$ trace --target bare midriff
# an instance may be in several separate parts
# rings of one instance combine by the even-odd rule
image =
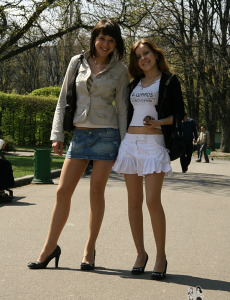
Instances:
[[[82,130],[86,130],[91,129],[89,130],[98,129],[100,128],[96,128],[84,127],[76,127],[77,129]]]
[[[162,131],[162,129],[152,128],[148,128],[141,126],[130,126],[128,129],[127,133],[132,134],[163,134]]]

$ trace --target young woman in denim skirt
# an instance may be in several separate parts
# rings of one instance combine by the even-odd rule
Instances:
[[[113,170],[119,173],[124,173],[128,194],[128,204],[129,220],[134,241],[137,251],[137,258],[132,270],[132,274],[137,275],[144,273],[148,258],[144,244],[143,221],[142,207],[143,201],[143,178],[145,178],[145,190],[147,206],[149,211],[156,244],[156,257],[154,269],[152,275],[152,279],[160,280],[166,277],[167,262],[165,251],[165,243],[166,227],[165,216],[161,200],[161,191],[165,175],[169,175],[172,171],[168,151],[165,146],[165,135],[161,129],[165,126],[165,133],[170,133],[174,116],[179,115],[182,119],[184,116],[184,105],[180,85],[176,76],[173,76],[168,86],[168,91],[162,107],[161,105],[167,81],[170,76],[170,72],[162,50],[158,48],[148,39],[142,39],[132,46],[130,57],[129,71],[134,80],[131,84],[130,104],[128,124],[129,124],[128,131],[121,143],[118,156],[114,166]]]
[[[56,195],[56,202],[53,213],[47,238],[43,248],[37,261],[28,264],[28,268],[35,269],[45,268],[51,259],[55,258],[57,268],[61,249],[57,244],[60,235],[69,215],[71,198],[76,187],[90,160],[93,160],[93,168],[90,180],[90,202],[89,235],[85,248],[81,266],[81,270],[93,270],[95,266],[95,246],[103,218],[105,205],[104,194],[106,184],[114,162],[117,156],[119,145],[125,134],[127,127],[128,86],[129,80],[127,67],[120,62],[124,52],[124,45],[118,24],[110,19],[103,19],[96,24],[91,33],[90,48],[85,54],[76,79],[77,105],[73,122],[75,128],[73,137],[64,162]],[[63,155],[63,143],[64,139],[63,122],[67,89],[80,55],[72,57],[67,70],[54,116],[51,138],[54,152],[59,155]]]

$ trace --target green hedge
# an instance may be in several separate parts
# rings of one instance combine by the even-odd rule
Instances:
[[[22,145],[26,146],[33,145],[43,145],[50,144],[50,132],[51,130],[53,117],[57,101],[56,97],[48,96],[50,97],[45,97],[30,95],[25,96],[16,94],[7,94],[0,92],[0,125],[4,136],[11,136],[15,141],[17,145]]]
[[[52,86],[50,87],[46,87],[34,90],[34,91],[29,94],[30,95],[37,96],[54,97],[58,98],[61,90],[61,87],[57,86],[52,87]]]

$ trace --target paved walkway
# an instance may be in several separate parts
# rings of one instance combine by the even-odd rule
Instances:
[[[150,280],[155,258],[155,249],[150,221],[146,206],[144,204],[144,224],[146,249],[149,255],[149,261],[147,265],[145,274],[141,276],[133,276],[130,271],[135,260],[135,250],[130,231],[127,215],[127,199],[125,183],[122,176],[115,174],[111,174],[106,190],[106,210],[104,220],[97,244],[96,267],[95,272],[82,272],[79,268],[88,232],[88,215],[89,203],[88,199],[89,177],[83,177],[74,194],[69,218],[59,241],[62,251],[60,259],[60,268],[55,271],[53,260],[45,270],[29,270],[26,266],[28,262],[37,258],[45,239],[54,202],[58,178],[54,180],[54,184],[44,185],[32,184],[20,187],[14,189],[15,200],[11,203],[0,206],[0,226],[1,230],[0,257],[0,299],[9,300],[57,300],[77,299],[82,300],[96,299],[115,300],[143,299],[150,300],[179,300],[188,299],[187,294],[189,287],[202,286],[205,300],[230,299],[230,261],[229,257],[230,241],[229,235],[230,221],[230,161],[216,159],[208,164],[192,162],[187,174],[181,173],[179,160],[172,163],[174,173],[173,177],[166,178],[162,194],[163,203],[167,219],[167,244],[168,276],[166,281],[158,282]]]

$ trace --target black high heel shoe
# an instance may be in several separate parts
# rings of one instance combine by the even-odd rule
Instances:
[[[137,267],[139,268],[133,267],[132,271],[131,271],[133,275],[139,275],[143,273],[144,273],[145,269],[148,259],[148,255],[146,252],[146,259],[143,267]]]
[[[152,279],[155,280],[162,280],[166,278],[167,265],[167,261],[166,259],[165,268],[164,272],[153,272],[151,276]]]
[[[87,270],[94,270],[95,268],[95,262],[96,250],[94,250],[94,263],[91,264],[82,262],[81,265],[81,270],[84,270],[82,271]]]
[[[28,267],[31,269],[45,269],[49,263],[54,257],[55,259],[55,268],[58,268],[59,258],[61,254],[61,248],[57,245],[56,249],[50,254],[44,262],[32,262],[28,263]]]

